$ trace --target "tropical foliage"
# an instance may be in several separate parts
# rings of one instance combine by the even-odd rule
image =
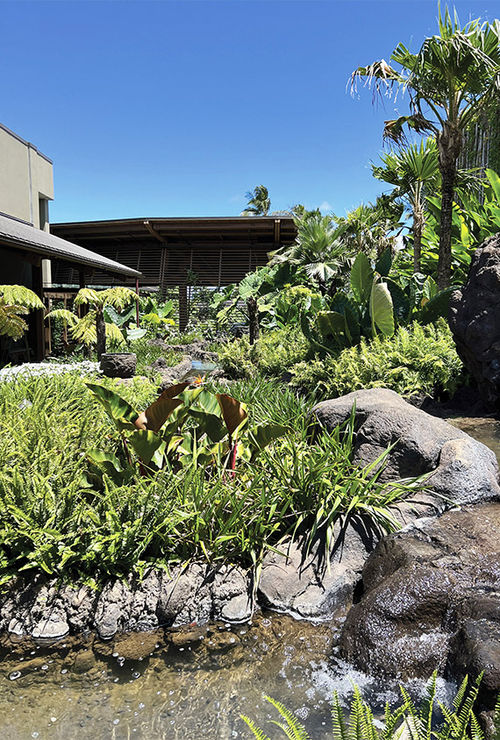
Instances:
[[[391,61],[397,66],[392,66],[382,59],[364,67],[357,67],[352,76],[353,90],[359,78],[365,78],[376,94],[385,95],[397,91],[409,93],[410,113],[385,123],[384,137],[399,143],[404,140],[405,128],[417,133],[432,132],[437,145],[439,169],[441,176],[441,206],[438,271],[438,284],[442,290],[449,285],[451,270],[451,243],[452,213],[456,183],[458,158],[461,151],[464,132],[482,109],[488,106],[500,92],[500,21],[494,20],[491,24],[473,20],[462,27],[456,14],[452,17],[447,8],[444,13],[439,12],[439,34],[425,39],[418,53],[413,53],[401,42],[391,54]]]
[[[246,193],[246,197],[248,202],[246,207],[242,213],[243,216],[253,215],[260,216],[265,216],[269,213],[271,202],[269,196],[268,189],[263,185],[257,185],[254,190]]]
[[[21,339],[29,327],[23,316],[29,314],[30,310],[40,310],[44,309],[44,305],[38,296],[32,290],[20,285],[0,285],[0,334],[9,337],[15,341]]]
[[[109,313],[116,309],[120,311],[139,299],[134,291],[124,287],[115,287],[99,291],[89,288],[83,288],[77,294],[74,301],[74,307],[90,306],[89,310],[81,317],[67,309],[55,309],[46,314],[45,319],[53,319],[60,320],[68,327],[74,340],[87,346],[96,346],[98,360],[106,349],[106,337],[118,344],[125,344],[125,339],[115,319],[117,318],[114,313]],[[139,338],[142,334],[133,334],[128,338]],[[110,317],[112,321],[106,321],[106,314]],[[123,323],[131,317],[124,317]]]
[[[436,398],[453,393],[466,380],[462,364],[459,358],[448,326],[443,320],[423,327],[417,323],[399,328],[392,338],[377,337],[370,341],[362,339],[358,346],[345,349],[338,355],[303,361],[290,368],[292,385],[321,399],[337,397],[358,389],[374,387],[389,388],[405,396],[422,394]]]
[[[358,687],[354,685],[353,698],[347,713],[343,707],[337,692],[334,692],[332,707],[332,730],[334,740],[484,740],[485,736],[475,713],[475,706],[481,680],[480,676],[473,684],[465,677],[450,707],[437,700],[436,683],[438,677],[434,674],[428,685],[422,701],[417,705],[405,688],[401,686],[402,702],[393,710],[387,703],[382,721],[377,721],[368,703],[364,700]],[[280,729],[279,736],[286,737],[290,740],[309,740],[310,736],[305,727],[291,711],[281,703],[269,697],[264,698],[278,711],[279,721],[274,720],[270,722]],[[272,739],[247,716],[241,716],[257,740],[270,740]],[[500,737],[500,698],[494,716],[495,737]]]

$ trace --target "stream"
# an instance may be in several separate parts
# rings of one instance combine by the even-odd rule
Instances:
[[[253,737],[239,716],[245,713],[272,737],[279,737],[279,732],[267,721],[277,718],[277,713],[262,697],[267,694],[282,702],[303,721],[312,739],[331,740],[330,708],[333,691],[337,691],[346,707],[352,695],[352,680],[357,683],[374,710],[382,712],[385,702],[397,702],[398,692],[396,683],[359,673],[339,658],[336,649],[341,622],[312,624],[280,614],[258,613],[249,624],[232,626],[221,624],[201,626],[193,625],[183,630],[120,635],[110,642],[104,642],[90,635],[63,640],[51,645],[41,645],[4,636],[0,641],[0,739],[5,740],[46,739],[87,740],[140,738],[144,740],[224,740]],[[500,458],[500,423],[492,419],[462,418],[448,420],[492,448]],[[455,686],[439,681],[439,698],[448,702],[453,695]],[[406,685],[415,696],[421,695],[422,685],[416,681]]]

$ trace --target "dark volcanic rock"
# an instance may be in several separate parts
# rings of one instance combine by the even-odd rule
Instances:
[[[134,376],[136,370],[137,358],[134,353],[105,353],[101,356],[100,367],[104,375],[109,377],[126,378],[130,378]]]
[[[396,393],[387,389],[369,389],[354,392],[340,398],[319,403],[312,411],[313,416],[327,429],[332,429],[348,419],[355,403],[356,415],[355,459],[363,464],[371,463],[390,445],[395,445],[388,458],[387,464],[381,479],[390,480],[431,473],[426,484],[441,496],[417,497],[441,510],[445,509],[446,503],[443,497],[460,505],[500,498],[499,473],[496,457],[491,450],[462,431],[452,426],[442,419],[434,417],[407,403]]]
[[[467,281],[462,289],[454,292],[451,297],[449,319],[450,325],[459,355],[465,366],[477,382],[481,395],[486,402],[498,406],[500,399],[500,233],[486,240],[481,247],[476,250],[473,256]]]
[[[483,702],[489,706],[500,688],[500,503],[490,503],[451,511],[436,519],[420,520],[406,530],[383,539],[368,560],[363,571],[364,595],[348,614],[341,636],[341,647],[343,655],[363,670],[401,677],[413,676],[428,677],[433,670],[437,669],[451,676],[485,673],[481,691]]]

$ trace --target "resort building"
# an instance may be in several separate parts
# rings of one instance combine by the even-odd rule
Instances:
[[[284,245],[292,243],[296,236],[296,228],[291,215],[279,215],[266,216],[155,218],[143,218],[52,224],[52,233],[142,273],[139,285],[155,288],[164,294],[170,289],[177,288],[179,296],[179,322],[182,330],[187,322],[188,293],[190,286],[205,286],[217,288],[241,281],[247,273],[267,263],[269,253]],[[60,268],[53,275],[54,282],[70,284],[78,278],[74,269]],[[104,283],[105,276],[96,270],[90,283],[100,285]],[[113,284],[126,284],[118,273],[113,279]]]
[[[72,269],[78,277],[78,286],[83,286],[90,280],[95,269],[106,275],[109,283],[118,275],[120,280],[135,281],[141,277],[139,272],[49,233],[49,201],[53,199],[53,162],[38,150],[35,146],[0,124],[0,241],[0,284],[19,284],[34,290],[42,300],[47,300],[47,292],[53,284],[53,270]],[[35,311],[28,318],[30,328],[25,340],[16,343],[5,337],[0,337],[0,364],[21,360],[44,359],[50,339],[44,323],[42,311]]]

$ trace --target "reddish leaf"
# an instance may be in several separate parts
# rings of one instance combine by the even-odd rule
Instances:
[[[247,417],[247,413],[243,405],[234,398],[226,394],[216,394],[222,413],[224,421],[228,430],[230,437],[237,428]]]

